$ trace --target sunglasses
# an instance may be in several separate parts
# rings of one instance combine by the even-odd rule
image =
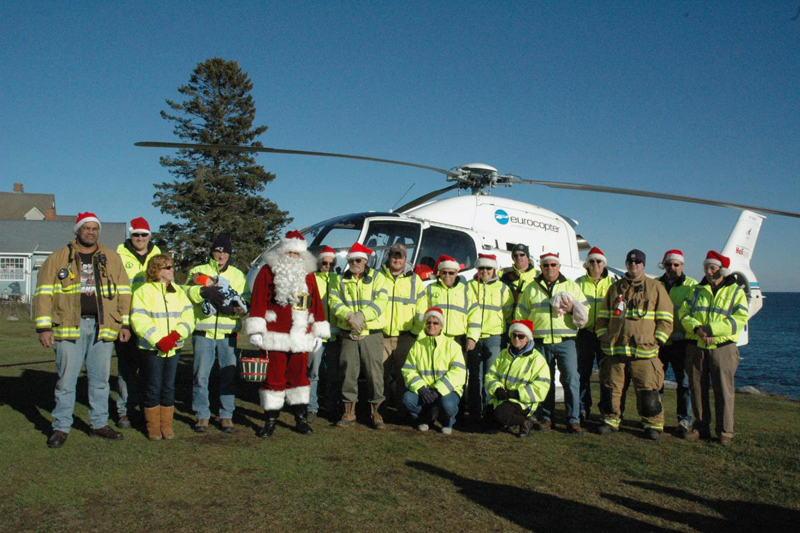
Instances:
[[[527,255],[523,253],[515,253],[511,255],[513,256],[511,257],[516,258],[527,257]]]
[[[549,264],[544,264],[540,266],[543,268],[554,268],[560,265],[557,263],[551,263]]]
[[[602,260],[590,259],[588,262],[591,264],[600,264],[604,262]]]
[[[629,263],[636,264],[643,264],[643,261],[633,259],[635,260],[630,260]]]
[[[667,263],[666,262],[665,267],[677,268],[683,265],[680,263]]]
[[[451,271],[442,271],[441,270],[440,275],[445,276],[453,276],[457,275],[457,272]]]
[[[515,333],[511,336],[515,339],[527,339],[527,336],[523,334],[517,333]]]
[[[439,321],[437,320],[430,320],[425,323],[427,326],[434,325],[441,325]]]
[[[329,266],[333,265],[333,261],[322,261],[320,264],[323,266]]]
[[[173,269],[173,265],[168,265],[170,266],[165,266],[161,268],[164,270],[171,270]]]
[[[149,236],[149,234],[145,233],[135,233],[131,234],[132,239],[133,238],[144,238]]]
[[[486,270],[490,271],[494,269],[492,267],[488,267],[484,266],[482,267],[478,267],[477,270]]]
[[[348,263],[353,263],[357,264],[361,263],[365,261],[363,258],[351,258],[353,259],[348,259]]]

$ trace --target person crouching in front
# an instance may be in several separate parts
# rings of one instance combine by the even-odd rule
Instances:
[[[444,316],[440,308],[433,307],[428,309],[424,315],[425,336],[417,340],[410,350],[402,371],[407,390],[403,397],[403,403],[419,431],[427,431],[436,420],[441,412],[442,435],[451,435],[458,411],[460,397],[463,393],[467,371],[461,346],[454,340],[443,334]]]
[[[158,254],[149,260],[146,272],[146,282],[134,292],[131,307],[131,325],[138,338],[139,351],[145,373],[144,402],[148,436],[151,440],[172,439],[175,390],[174,384],[179,357],[177,352],[195,328],[193,306],[183,290],[174,283],[173,259],[167,254]]]
[[[492,365],[485,378],[485,389],[489,398],[489,412],[496,423],[503,427],[519,426],[518,437],[528,437],[535,421],[532,416],[538,404],[546,399],[551,383],[551,376],[548,363],[541,353],[534,349],[533,332],[533,323],[528,320],[514,320],[509,328],[510,346],[503,350]]]

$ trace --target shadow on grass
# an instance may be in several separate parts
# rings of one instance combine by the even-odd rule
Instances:
[[[662,532],[671,531],[640,520],[615,513],[605,509],[514,486],[487,482],[468,478],[429,464],[408,460],[407,465],[418,470],[449,480],[459,489],[459,493],[499,516],[525,529],[537,531],[584,531],[588,530],[629,531],[653,531]]]
[[[751,532],[755,529],[766,531],[784,531],[792,524],[800,524],[800,511],[770,504],[739,500],[712,499],[683,490],[647,482],[631,481],[623,481],[628,485],[655,492],[672,498],[676,498],[703,505],[717,513],[720,517],[690,512],[684,512],[665,507],[661,507],[617,495],[603,494],[604,498],[637,512],[656,516],[677,523],[682,523],[698,531]]]

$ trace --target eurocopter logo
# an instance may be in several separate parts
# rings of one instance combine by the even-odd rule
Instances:
[[[513,216],[509,216],[507,212],[501,209],[497,209],[495,212],[495,218],[498,223],[502,225],[508,224],[509,222],[515,225],[519,225],[537,228],[546,231],[550,231],[558,233],[560,228],[553,224],[537,220]]]

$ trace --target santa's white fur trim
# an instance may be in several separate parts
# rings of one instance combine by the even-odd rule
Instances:
[[[263,318],[257,317],[249,317],[244,322],[244,333],[248,335],[252,335],[257,334],[266,335],[267,331],[266,325],[267,321]]]
[[[363,252],[351,252],[347,254],[347,260],[359,258],[367,260],[367,254]]]
[[[461,266],[455,261],[441,261],[438,266],[438,271],[445,270],[445,269],[459,271]]]
[[[476,263],[476,268],[485,267],[491,268],[497,270],[498,268],[498,264],[496,260],[486,257],[479,257]]]
[[[285,390],[286,396],[286,403],[289,405],[301,405],[308,404],[310,399],[310,386],[303,386],[299,387],[291,388]]]
[[[272,411],[281,409],[284,405],[287,391],[275,391],[261,388],[260,393],[261,407],[265,410]]]
[[[298,353],[309,352],[313,350],[315,342],[315,335],[307,332],[309,324],[309,313],[306,309],[304,311],[292,309],[292,324],[289,333],[267,331],[264,335],[264,346],[266,350]]]
[[[265,312],[265,316],[266,322],[275,322],[277,319],[277,315],[275,311],[270,310],[266,310]]]
[[[293,238],[289,238],[281,237],[281,243],[279,249],[282,253],[292,252],[301,253],[307,251],[307,242],[303,239]]]
[[[311,331],[312,335],[319,338],[326,339],[330,338],[332,332],[331,331],[330,323],[327,321],[313,323]]]

